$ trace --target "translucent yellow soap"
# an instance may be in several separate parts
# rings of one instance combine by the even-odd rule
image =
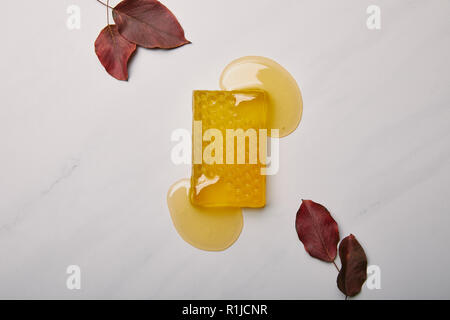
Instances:
[[[193,91],[193,166],[191,180],[190,196],[191,202],[195,205],[207,207],[263,207],[265,203],[265,175],[261,175],[261,170],[266,164],[266,139],[267,127],[266,123],[267,107],[267,98],[265,92],[261,90],[238,90],[236,91]]]

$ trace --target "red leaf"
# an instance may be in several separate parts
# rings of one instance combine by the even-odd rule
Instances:
[[[113,17],[118,27],[118,30],[121,35],[130,41],[146,48],[163,48],[168,49],[181,46],[191,42],[185,39],[184,31],[176,18],[171,11],[158,1],[154,0],[124,0],[117,5],[113,10]]]
[[[127,80],[128,78],[127,64],[130,57],[136,49],[136,45],[128,41],[120,35],[116,25],[108,25],[100,33],[95,43],[95,51],[100,61],[110,75],[119,80]]]
[[[302,200],[302,203],[296,215],[296,229],[300,240],[303,244],[307,252],[313,257],[328,262],[333,262],[337,253],[337,245],[339,241],[339,233],[337,223],[331,216],[328,210],[323,206],[310,200]]]
[[[347,296],[353,296],[359,293],[367,277],[367,259],[364,250],[354,236],[351,234],[343,239],[339,246],[339,255],[342,263],[342,267],[337,278],[337,284],[339,289]]]

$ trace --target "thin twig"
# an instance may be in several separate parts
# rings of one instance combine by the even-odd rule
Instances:
[[[109,10],[109,0],[107,0],[106,7],[107,23],[108,27],[110,25]]]
[[[105,6],[110,9],[114,9],[108,5],[110,4],[105,3],[100,0],[95,0],[98,2],[104,6]]]
[[[333,265],[334,265],[338,272],[340,272],[340,270],[334,261],[333,260]]]

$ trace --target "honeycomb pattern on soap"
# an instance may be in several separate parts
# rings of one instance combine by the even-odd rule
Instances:
[[[263,207],[265,203],[265,176],[260,174],[262,166],[259,151],[259,129],[266,129],[266,115],[267,109],[265,92],[258,90],[244,90],[240,91],[193,91],[193,121],[202,121],[202,134],[209,129],[218,129],[222,133],[223,141],[223,164],[207,164],[203,162],[199,164],[193,164],[190,193],[192,204],[207,207]],[[234,164],[226,163],[226,129],[241,129],[245,131],[249,129],[255,129],[257,145],[256,154],[257,164],[249,164],[250,151],[248,138],[245,144],[245,164],[237,164],[237,141],[235,140],[234,150],[235,155]],[[202,154],[211,141],[202,141]],[[193,148],[196,143],[193,139]]]

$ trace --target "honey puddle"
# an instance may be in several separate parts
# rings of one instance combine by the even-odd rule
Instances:
[[[268,58],[255,56],[247,56],[232,61],[224,70],[220,78],[220,86],[222,90],[257,89],[263,89],[268,95],[268,110],[267,121],[268,129],[279,129],[279,137],[287,136],[297,128],[301,120],[303,103],[301,93],[296,81],[289,72],[276,62]]]
[[[190,179],[183,179],[174,184],[169,190],[167,198],[168,207],[170,212],[173,223],[177,231],[184,240],[196,248],[209,251],[221,251],[227,249],[238,239],[243,227],[243,217],[241,208],[203,208],[192,205],[189,197]]]
[[[173,185],[169,190],[167,198],[168,206],[174,225],[177,231],[184,240],[196,248],[209,251],[219,251],[227,249],[238,239],[243,227],[242,208],[215,207],[236,200],[229,195],[231,191],[225,188],[215,190],[209,193],[205,192],[201,198],[193,198],[197,202],[207,206],[193,206],[190,193],[191,183],[200,182],[196,177],[208,171],[208,166],[201,164],[194,167],[192,179],[183,179]],[[303,103],[300,90],[295,80],[288,71],[274,61],[265,57],[248,56],[233,61],[224,70],[220,78],[220,86],[222,90],[230,91],[237,90],[261,90],[265,91],[266,112],[257,108],[247,111],[248,113],[240,115],[236,112],[236,119],[232,120],[230,126],[237,125],[239,121],[250,115],[256,119],[266,113],[266,129],[279,129],[279,137],[284,137],[295,131],[301,120]],[[204,108],[208,109],[207,117],[197,119],[221,124],[227,117],[223,112],[227,110],[225,102],[233,97],[236,93],[197,91],[194,95],[194,121],[198,112]],[[239,194],[243,190],[250,190],[246,195],[258,196],[259,202],[255,202],[254,206],[263,206],[265,202],[265,183],[256,183],[260,180],[251,177],[245,165],[239,164],[230,176],[232,180],[227,185]],[[223,104],[218,113],[213,106],[217,103]],[[244,184],[247,189],[243,189],[238,184]],[[264,187],[264,194],[261,193],[260,187]],[[211,106],[207,108],[209,101]]]

